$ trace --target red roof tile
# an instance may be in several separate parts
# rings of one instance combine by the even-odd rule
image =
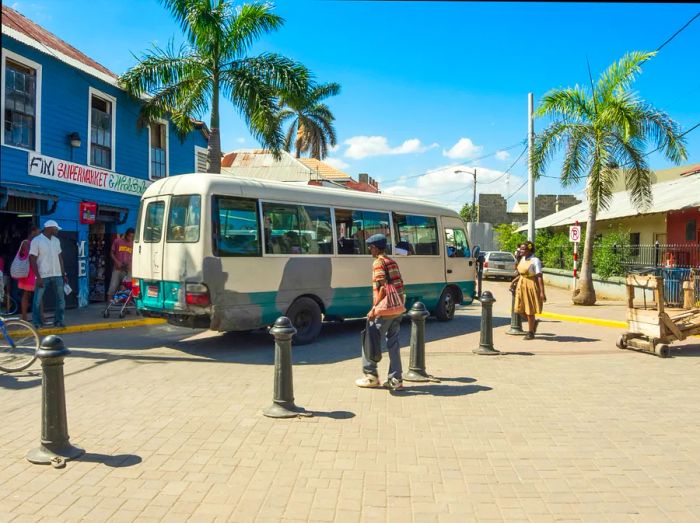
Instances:
[[[38,42],[52,49],[60,52],[82,63],[116,79],[117,75],[72,46],[16,11],[5,5],[2,5],[2,25],[6,26],[21,33]]]

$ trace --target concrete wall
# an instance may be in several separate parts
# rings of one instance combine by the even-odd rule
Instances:
[[[597,298],[612,300],[626,300],[626,288],[623,277],[612,277],[607,280],[603,280],[594,275],[594,286]],[[572,272],[564,270],[545,268],[543,274],[545,285],[551,285],[555,287],[572,290]]]
[[[528,222],[527,212],[508,212],[506,199],[501,194],[479,194],[479,221],[491,223],[495,226],[503,223],[524,224]],[[536,219],[539,219],[579,203],[581,202],[572,195],[539,195],[536,197],[535,208]]]

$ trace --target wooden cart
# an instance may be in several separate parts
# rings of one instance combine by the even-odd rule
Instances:
[[[627,275],[626,284],[628,306],[627,315],[628,331],[621,335],[617,343],[619,349],[633,349],[651,353],[661,357],[668,357],[670,353],[669,344],[677,340],[683,340],[690,336],[700,333],[700,308],[697,308],[694,298],[695,275],[691,272],[690,280],[683,282],[684,298],[684,309],[670,309],[664,307],[664,277],[651,275]],[[640,289],[643,293],[643,303],[635,305],[635,291]],[[647,297],[651,298],[647,304]]]

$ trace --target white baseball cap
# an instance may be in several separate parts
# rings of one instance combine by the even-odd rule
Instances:
[[[58,229],[58,230],[62,230],[62,229],[55,220],[47,220],[44,224],[44,228],[54,227]]]

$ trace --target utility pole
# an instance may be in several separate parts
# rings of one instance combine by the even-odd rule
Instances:
[[[473,217],[472,221],[476,223],[477,221],[478,223],[478,214],[476,208],[476,179],[477,173],[476,169],[474,169],[473,176],[473,198],[472,213]]]
[[[473,177],[473,199],[472,208],[470,213],[470,217],[472,222],[478,222],[478,214],[476,208],[476,183],[477,171],[475,168],[473,173],[468,171],[462,170],[455,170],[454,173],[462,173],[471,174]]]
[[[528,240],[535,242],[535,183],[533,169],[534,137],[533,93],[528,93]]]

